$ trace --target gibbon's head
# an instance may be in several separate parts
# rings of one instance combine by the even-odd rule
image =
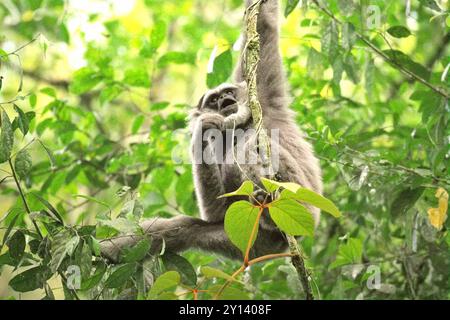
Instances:
[[[224,83],[215,88],[208,91],[204,94],[197,105],[197,109],[203,111],[212,111],[219,112],[225,116],[235,112],[237,112],[237,103],[242,95],[242,89],[240,85],[236,85],[227,83]]]

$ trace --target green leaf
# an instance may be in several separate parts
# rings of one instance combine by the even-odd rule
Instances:
[[[81,274],[83,278],[90,276],[92,268],[92,251],[87,242],[83,242],[80,246],[78,246],[76,254],[76,260],[79,265],[81,270]],[[81,247],[81,250],[78,249]]]
[[[71,256],[75,250],[79,243],[80,239],[79,235],[72,236],[70,232],[64,231],[56,235],[52,243],[51,252],[52,254],[50,263],[50,267],[52,272],[56,272],[60,267],[62,262],[66,256]]]
[[[219,269],[214,268],[207,266],[202,266],[200,272],[207,278],[219,278],[224,279],[231,282],[241,282]]]
[[[37,194],[36,193],[32,193],[44,206],[48,208],[53,215],[52,217],[57,221],[58,221],[62,224],[64,224],[64,222],[59,212],[46,200]]]
[[[91,289],[100,283],[107,269],[105,264],[101,264],[101,265],[97,267],[94,274],[90,277],[86,279],[82,279],[81,288],[81,290],[87,290]]]
[[[285,10],[284,12],[284,16],[287,17],[294,11],[297,6],[299,2],[299,0],[288,0],[286,4]]]
[[[289,235],[296,236],[301,235],[310,236],[314,236],[314,220],[312,214],[303,206],[297,201],[285,196],[289,191],[284,190],[281,195],[280,199],[275,201],[270,204],[269,211],[271,218],[280,229]]]
[[[16,173],[21,179],[25,179],[28,175],[32,167],[32,160],[30,154],[25,150],[21,150],[17,155],[15,159],[14,165]]]
[[[137,232],[140,228],[140,226],[136,223],[132,221],[128,220],[124,218],[117,218],[113,220],[99,220],[99,225],[107,226],[121,233],[127,234],[129,233],[133,233]]]
[[[372,98],[374,87],[374,82],[375,68],[375,64],[373,59],[370,59],[367,63],[365,69],[364,78],[364,82],[366,93],[370,99],[371,96]]]
[[[77,198],[82,198],[96,203],[101,205],[111,210],[111,208],[108,203],[105,202],[97,199],[93,197],[85,195],[78,194],[73,196]]]
[[[407,188],[403,190],[396,196],[391,205],[391,214],[395,219],[401,215],[405,214],[409,209],[413,207],[418,200],[422,195],[425,189],[425,188],[421,187],[416,188]]]
[[[328,213],[337,218],[341,216],[341,214],[339,210],[332,201],[313,191],[305,188],[299,188],[295,194],[295,199],[312,205]]]
[[[420,102],[420,107],[419,111],[422,113],[422,119],[423,123],[427,123],[432,116],[438,108],[441,102],[441,97],[433,91],[429,90],[425,91],[420,90],[414,92],[409,99]]]
[[[92,236],[91,235],[92,246],[92,250],[93,252],[96,256],[100,256],[101,254],[101,248],[100,243],[97,239]]]
[[[123,89],[117,85],[115,84],[108,84],[110,85],[106,85],[106,87],[101,90],[100,97],[100,101],[102,105],[113,100],[119,96],[123,91]]]
[[[36,94],[30,94],[29,98],[29,102],[31,107],[35,107],[37,103],[37,98]]]
[[[240,289],[230,286],[229,286],[224,289],[219,297],[219,300],[250,300],[250,298],[248,294]],[[221,290],[222,286],[218,285],[216,285],[209,288],[209,290],[213,295],[214,296]]]
[[[183,52],[168,52],[160,58],[158,62],[158,66],[161,68],[167,67],[170,64],[190,64],[194,65],[195,63],[195,55]]]
[[[122,286],[123,285],[132,277],[136,270],[136,264],[134,263],[128,263],[117,268],[108,278],[105,283],[105,287],[110,288],[117,288]]]
[[[280,182],[264,178],[262,176],[261,181],[268,192],[274,192],[278,190],[279,188],[283,188],[295,193],[302,187],[298,184],[290,182]]]
[[[339,33],[337,28],[336,23],[333,19],[325,29],[321,39],[322,53],[326,55],[329,59],[330,62],[334,61],[334,60],[337,55],[339,51]]]
[[[134,134],[138,133],[138,132],[142,126],[145,120],[145,119],[144,115],[138,115],[133,122],[132,127],[132,134]]]
[[[143,87],[145,88],[150,87],[151,81],[150,83],[150,78],[145,68],[135,68],[129,69],[125,71],[124,82],[124,83],[137,87]]]
[[[4,50],[0,48],[0,59],[4,59],[2,60],[7,61],[8,59],[9,54]]]
[[[155,111],[163,110],[167,108],[170,104],[167,102],[159,102],[157,103],[152,103],[150,107],[150,110]]]
[[[208,73],[207,78],[207,87],[211,88],[215,87],[227,81],[231,75],[233,70],[231,50],[227,50],[215,58],[214,62],[213,73]]]
[[[101,75],[93,70],[87,67],[83,67],[75,72],[71,83],[69,88],[71,93],[75,94],[80,95],[94,88],[98,84],[99,84],[102,79]]]
[[[120,212],[119,217],[123,218],[127,218],[129,219],[132,217],[136,218],[136,221],[140,219],[142,216],[144,209],[142,205],[139,201],[138,199],[133,199],[124,203],[124,204]]]
[[[181,277],[179,273],[175,271],[168,271],[157,278],[150,290],[149,294],[148,295],[148,299],[154,299],[160,294],[164,291],[171,289],[174,289],[180,283]]]
[[[357,39],[357,35],[356,34],[354,25],[350,23],[345,23],[343,27],[342,34],[342,46],[345,50],[350,51],[355,43]]]
[[[22,231],[18,230],[11,237],[8,241],[7,243],[9,250],[10,255],[13,260],[19,262],[22,258],[24,254],[26,245],[25,235]]]
[[[45,283],[52,275],[48,267],[44,266],[39,266],[27,270],[17,275],[12,279],[10,280],[9,285],[12,289],[18,292],[27,292],[35,290],[43,287]]]
[[[342,76],[344,71],[343,60],[341,56],[338,56],[334,61],[332,66],[333,70],[333,83],[337,86],[339,86],[342,79]]]
[[[251,235],[253,229],[257,220],[259,209],[247,201],[238,201],[231,204],[226,213],[224,224],[225,230],[231,242],[245,254]],[[251,240],[251,246],[253,246],[255,240],[258,232],[259,222],[256,227],[256,231],[254,236]]]
[[[14,103],[14,108],[15,110],[18,114],[18,126],[20,130],[23,134],[24,136],[28,133],[29,129],[29,120],[25,113],[15,104]]]
[[[126,263],[137,262],[142,260],[146,257],[149,252],[151,245],[151,241],[148,239],[144,239],[140,241],[137,244],[130,248],[127,248],[123,256],[122,261]]]
[[[14,142],[14,136],[11,123],[9,118],[6,112],[2,110],[1,118],[1,122],[0,145],[0,164],[9,160],[13,146]]]
[[[388,29],[387,32],[394,37],[399,38],[405,38],[410,36],[411,34],[410,30],[407,28],[403,26],[393,26]]]
[[[346,244],[340,245],[336,259],[330,266],[330,270],[343,265],[354,264],[361,263],[362,257],[362,244],[361,240],[353,238],[349,238]]]
[[[353,56],[351,54],[347,54],[344,59],[344,69],[346,73],[349,78],[353,83],[358,84],[360,78],[358,74],[358,67],[355,61]]]
[[[324,67],[324,63],[322,54],[313,48],[311,47],[308,54],[307,61],[307,69],[308,75],[309,75],[314,79],[321,79],[323,76]]]
[[[42,89],[41,88],[40,92],[51,97],[56,98],[57,96],[55,89],[50,87],[46,87]]]
[[[167,30],[167,24],[162,20],[157,20],[155,24],[150,37],[150,47],[152,51],[152,54],[156,53],[157,49],[160,47],[164,40],[166,36]]]
[[[252,195],[254,191],[254,187],[252,182],[250,181],[244,181],[240,187],[236,191],[224,194],[218,197],[219,198],[235,196],[250,196]]]
[[[430,72],[427,68],[420,64],[412,60],[409,56],[402,52],[398,50],[384,50],[383,53],[384,53],[392,60],[393,60],[395,65],[399,65],[414,73],[425,80],[429,80],[430,76]]]
[[[170,252],[166,252],[161,258],[165,267],[167,271],[177,271],[181,275],[181,279],[182,283],[186,284],[193,287],[197,285],[197,276],[195,271],[192,265],[188,260],[181,256]]]
[[[23,214],[22,212],[22,214],[18,212],[14,213],[15,212],[11,212],[10,214],[14,214],[14,216],[11,221],[10,221],[6,230],[4,234],[2,243],[0,246],[0,252],[1,252],[7,240],[9,235],[14,227],[17,221]]]

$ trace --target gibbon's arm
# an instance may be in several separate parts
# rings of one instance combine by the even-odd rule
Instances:
[[[260,5],[260,13],[258,19],[258,32],[260,36],[260,60],[258,64],[257,75],[257,83],[259,100],[263,109],[284,107],[286,103],[286,80],[279,48],[279,0],[267,0]],[[245,68],[243,59],[244,55],[242,54],[235,73],[235,79],[237,83],[245,80]],[[255,0],[247,0],[247,9]],[[245,45],[247,38],[245,33],[245,40],[242,50],[245,50]]]
[[[228,258],[243,260],[243,253],[235,246],[231,242],[225,232],[223,222],[214,223],[187,216],[178,216],[170,219],[156,218],[144,221],[141,225],[147,237],[151,237],[152,241],[150,253],[155,254],[160,253],[164,240],[165,250],[178,253],[190,249],[198,249],[210,253],[215,253]],[[250,252],[250,259],[268,254],[283,252],[287,249],[287,244],[283,235],[280,231],[260,229],[255,243]],[[124,250],[133,246],[145,236],[128,235],[107,239],[101,241],[101,251],[103,256],[116,263],[120,261],[120,257]]]
[[[204,113],[197,118],[193,127],[193,136],[191,149],[192,153],[192,166],[194,181],[196,196],[202,219],[212,222],[222,221],[229,202],[227,198],[218,199],[219,196],[225,193],[224,185],[220,168],[217,163],[206,164],[204,156],[208,154],[212,157],[214,151],[208,141],[205,141],[204,132],[211,129],[219,130],[224,124],[224,117],[216,113]]]
[[[232,259],[242,259],[242,254],[239,249],[232,244],[228,238],[224,230],[223,222],[217,223],[206,222],[200,219],[187,216],[178,216],[170,219],[156,218],[144,221],[141,225],[146,237],[151,237],[152,243],[150,254],[157,254],[161,251],[163,240],[164,239],[165,250],[172,252],[181,252],[190,249],[197,249],[208,252],[216,253]],[[115,263],[119,262],[122,255],[126,249],[135,245],[145,236],[127,235],[123,235],[114,238],[101,240],[101,251],[103,256]]]

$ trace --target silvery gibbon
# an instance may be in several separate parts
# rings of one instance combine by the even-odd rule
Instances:
[[[272,148],[277,148],[279,163],[276,176],[279,181],[288,181],[297,183],[318,193],[322,193],[322,181],[319,163],[313,153],[311,145],[307,142],[295,122],[293,112],[288,108],[289,100],[287,89],[287,84],[279,48],[279,0],[266,0],[261,4],[257,27],[260,38],[260,57],[257,70],[257,78],[258,98],[262,108],[264,125],[270,137],[272,130],[277,130],[278,134],[277,146],[272,139]],[[238,189],[245,180],[259,181],[258,163],[243,167],[234,163],[207,163],[203,161],[193,161],[192,168],[196,195],[201,218],[180,215],[170,219],[156,218],[145,221],[141,225],[146,234],[152,237],[152,252],[159,252],[163,238],[166,250],[174,252],[181,252],[191,248],[219,254],[234,259],[243,259],[242,252],[230,242],[224,230],[224,219],[227,208],[235,201],[242,200],[242,197],[217,198],[220,196]],[[210,129],[221,132],[228,132],[230,128],[248,128],[252,126],[251,113],[246,104],[246,88],[244,73],[244,63],[242,55],[235,71],[234,84],[223,84],[205,93],[190,117],[190,124],[193,146],[196,141],[201,141],[202,152],[215,152],[210,149],[211,140],[204,139],[203,134]],[[274,225],[267,213],[263,213],[257,238],[249,256],[254,257],[286,251],[288,245],[285,235]],[[124,236],[102,241],[102,254],[111,260],[117,261],[123,248],[133,246],[140,238],[136,236]],[[308,207],[314,216],[317,225],[320,215],[318,208]],[[221,150],[222,156],[235,151],[232,145]],[[247,0],[247,9],[255,1]]]

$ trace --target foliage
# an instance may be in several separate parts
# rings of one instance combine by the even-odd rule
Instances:
[[[205,89],[230,78],[238,53],[232,49],[239,36],[243,12],[242,1],[170,0],[164,1],[146,0],[126,1],[92,1],[102,5],[80,8],[78,1],[48,0],[24,0],[0,2],[1,35],[0,40],[0,297],[33,298],[104,299],[132,297],[138,299],[209,299],[213,298],[300,299],[304,295],[294,268],[284,259],[267,260],[244,271],[238,263],[194,251],[179,256],[166,251],[156,256],[147,255],[151,240],[144,240],[124,254],[119,265],[108,265],[100,255],[99,240],[121,233],[143,233],[138,222],[152,216],[197,215],[190,165],[173,157],[184,159],[189,152],[186,117]],[[450,84],[449,34],[450,20],[447,1],[388,1],[372,0],[291,1],[284,1],[281,45],[298,125],[307,133],[322,164],[326,198],[293,184],[264,180],[264,187],[278,196],[268,209],[272,218],[286,234],[304,235],[300,243],[305,254],[316,297],[324,299],[449,299],[449,238],[447,213],[450,184],[450,141],[448,91]],[[231,240],[245,255],[256,236],[260,209],[245,201],[236,203],[227,211],[226,230]],[[315,231],[306,204],[322,208],[322,220]],[[254,187],[247,182],[232,195],[250,195]],[[370,286],[374,271],[380,274],[381,283]]]

